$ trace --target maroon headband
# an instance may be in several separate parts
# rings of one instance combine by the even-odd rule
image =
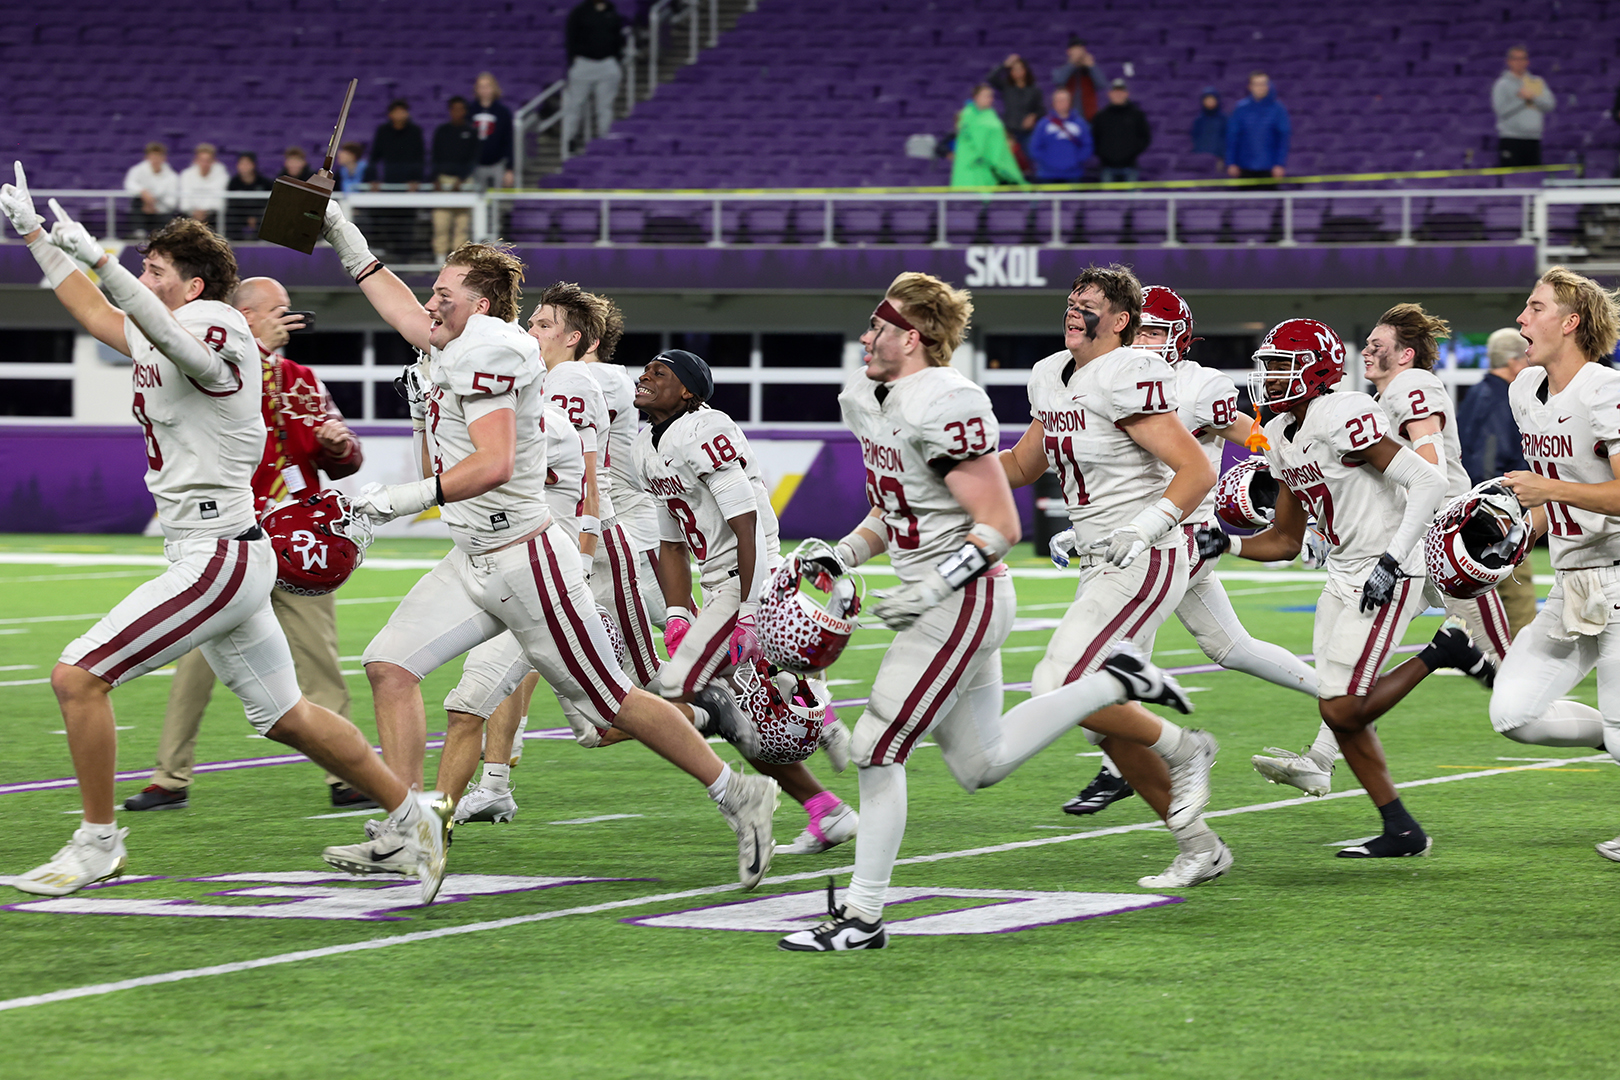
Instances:
[[[874,310],[873,317],[882,319],[900,327],[905,330],[917,332],[922,343],[928,346],[937,345],[937,340],[925,334],[906,319],[896,310],[886,297],[883,302]]]

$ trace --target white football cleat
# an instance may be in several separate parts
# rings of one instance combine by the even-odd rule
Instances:
[[[836,904],[833,884],[829,879],[827,920],[810,929],[794,932],[778,940],[779,949],[787,951],[850,951],[860,949],[884,949],[888,942],[888,933],[880,915],[875,921],[867,921],[852,913],[844,906]]]
[[[1171,784],[1171,801],[1167,818],[1169,827],[1173,830],[1189,825],[1203,812],[1211,796],[1211,772],[1216,759],[1218,744],[1214,737],[1206,731],[1188,728],[1184,730],[1182,744],[1176,762],[1167,761]]]
[[[514,820],[518,807],[511,791],[498,792],[487,789],[480,785],[467,792],[456,806],[452,821],[457,825],[468,822],[479,822],[502,823]]]
[[[394,874],[410,876],[414,873],[414,862],[392,818],[368,819],[363,827],[369,839],[358,844],[327,847],[321,856],[330,865],[349,874],[367,875],[376,874]]]
[[[852,737],[847,727],[839,720],[832,718],[825,723],[818,739],[818,744],[836,773],[842,773],[849,765],[852,759]]]
[[[1151,889],[1181,889],[1193,887],[1216,879],[1228,871],[1234,861],[1230,850],[1216,837],[1215,846],[1207,851],[1195,852],[1182,851],[1162,873],[1139,878],[1139,886]]]
[[[397,831],[406,846],[406,854],[413,859],[415,874],[420,882],[422,906],[431,905],[441,887],[446,868],[452,812],[450,799],[438,790],[411,794],[418,804],[418,815],[410,828]]]
[[[82,827],[75,831],[69,844],[62,847],[49,862],[23,875],[9,879],[11,885],[24,892],[50,896],[66,896],[94,883],[120,876],[128,863],[124,841],[129,829],[116,829],[111,837],[101,840]]]
[[[1620,862],[1620,836],[1614,839],[1596,844],[1595,849],[1599,855],[1612,861]]]
[[[724,795],[716,805],[737,836],[739,879],[746,891],[755,888],[768,870],[774,851],[771,827],[773,814],[779,804],[780,790],[776,781],[764,775],[733,773]]]
[[[806,828],[795,840],[792,845],[782,850],[783,854],[793,855],[816,854],[830,849],[855,837],[858,827],[858,814],[848,804],[840,803],[837,808],[822,816],[815,826],[821,831],[818,837],[816,829]]]
[[[1331,792],[1332,767],[1325,768],[1306,754],[1300,754],[1274,747],[1269,747],[1261,754],[1254,755],[1251,759],[1254,769],[1271,783],[1292,786],[1313,797],[1322,797]]]

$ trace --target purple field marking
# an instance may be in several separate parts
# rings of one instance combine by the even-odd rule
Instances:
[[[194,773],[210,773],[309,762],[301,753],[197,764]],[[78,787],[76,778],[69,777],[56,779],[0,785],[0,795],[34,791],[55,790]],[[1226,671],[1218,664],[1207,663],[1166,669],[1167,674],[1176,676]],[[523,739],[560,738],[550,733],[570,730],[561,727],[530,730],[524,733]],[[115,773],[115,781],[124,782],[151,777],[152,769]],[[835,708],[864,706],[869,698],[836,699],[831,703]],[[1003,690],[1017,692],[1029,691],[1030,682],[1006,683]],[[1391,651],[1398,653],[1413,653],[1421,651],[1423,645],[1401,645]],[[428,740],[427,747],[431,749],[443,747],[442,736]],[[1298,654],[1296,658],[1309,663],[1314,659],[1313,654]]]

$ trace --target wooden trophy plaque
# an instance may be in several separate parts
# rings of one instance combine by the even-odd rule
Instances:
[[[334,191],[336,181],[331,170],[359,80],[354,78],[350,83],[321,169],[305,182],[285,176],[277,177],[266,204],[259,231],[259,238],[307,254],[311,253],[321,234],[327,205]]]

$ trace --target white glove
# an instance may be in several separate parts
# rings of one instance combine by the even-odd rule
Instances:
[[[907,629],[924,613],[937,606],[954,591],[938,570],[930,568],[923,579],[877,595],[879,601],[872,610],[887,628],[897,631]]]
[[[50,243],[82,265],[88,267],[94,267],[108,255],[102,244],[94,238],[83,224],[74,220],[64,211],[53,197],[49,202],[49,206],[56,220],[50,231]]]
[[[1074,529],[1070,528],[1055,534],[1049,541],[1049,556],[1051,560],[1057,567],[1065,569],[1070,565],[1071,558],[1077,554],[1077,541]]]
[[[428,375],[426,357],[418,351],[418,359],[403,366],[401,375],[396,377],[394,381],[397,390],[407,402],[413,424],[423,424],[426,418],[427,402],[431,389],[431,382]]]
[[[1090,546],[1094,550],[1102,549],[1107,561],[1121,568],[1128,567],[1149,546],[1149,542],[1135,524],[1114,529],[1107,537],[1093,541]]]
[[[0,212],[4,213],[20,236],[25,237],[43,226],[43,219],[35,210],[31,195],[28,190],[24,169],[19,161],[15,161],[15,184],[0,185]]]
[[[327,202],[322,236],[333,247],[350,277],[356,277],[373,263],[377,261],[369,250],[365,237],[357,227],[347,221],[337,201],[333,199]]]
[[[402,516],[413,516],[436,504],[438,477],[429,477],[419,481],[399,485],[366,484],[352,501],[356,509],[378,525]]]
[[[1318,569],[1324,568],[1333,547],[1322,532],[1318,529],[1314,520],[1308,523],[1305,535],[1302,562],[1306,567]]]

